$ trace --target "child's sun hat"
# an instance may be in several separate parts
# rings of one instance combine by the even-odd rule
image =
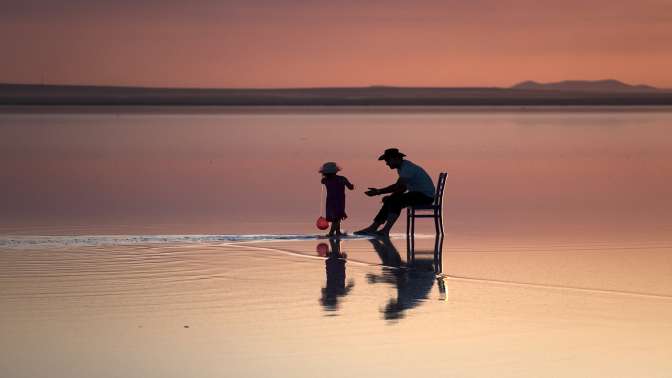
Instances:
[[[322,165],[322,166],[319,171],[320,173],[325,174],[334,174],[341,170],[341,168],[334,162],[327,162]]]

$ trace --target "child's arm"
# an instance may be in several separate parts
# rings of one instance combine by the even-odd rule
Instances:
[[[346,187],[350,190],[353,190],[354,189],[354,185],[351,183],[350,183],[348,179],[344,177]]]

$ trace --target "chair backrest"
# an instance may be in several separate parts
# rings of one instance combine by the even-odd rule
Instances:
[[[447,177],[447,173],[445,172],[441,172],[438,179],[436,189],[434,201],[433,205],[436,206],[440,207],[442,206],[444,190],[445,188],[445,182]]]

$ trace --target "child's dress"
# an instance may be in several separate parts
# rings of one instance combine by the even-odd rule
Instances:
[[[326,219],[331,222],[348,218],[345,212],[345,190],[347,179],[342,176],[335,175],[323,178],[322,182],[326,187],[327,192],[326,205]]]

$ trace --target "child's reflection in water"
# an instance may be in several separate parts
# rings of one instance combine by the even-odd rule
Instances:
[[[339,305],[339,297],[347,295],[354,286],[354,282],[351,280],[346,284],[346,276],[345,269],[347,254],[340,251],[340,240],[336,238],[329,239],[329,246],[325,243],[320,243],[317,247],[318,254],[327,257],[325,261],[326,273],[326,287],[322,288],[320,302],[326,311],[334,311],[338,309]]]

